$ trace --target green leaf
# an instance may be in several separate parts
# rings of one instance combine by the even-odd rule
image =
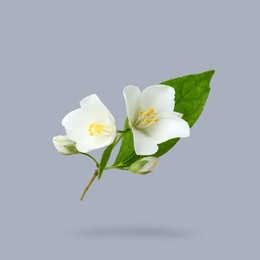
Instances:
[[[187,121],[190,127],[192,127],[202,113],[205,104],[209,94],[210,90],[209,83],[215,71],[211,70],[200,74],[190,75],[168,80],[161,83],[162,84],[170,86],[175,89],[175,106],[174,111],[178,112],[183,114],[183,119]],[[136,155],[134,151],[133,138],[132,131],[123,137],[121,146],[117,157],[113,165],[114,166],[120,168],[128,167],[134,162],[144,156],[140,156]],[[152,156],[159,157],[169,151],[179,140],[179,138],[174,138],[158,145],[159,147],[158,151]],[[128,128],[128,121],[126,121],[127,126]]]
[[[122,165],[123,168],[126,164],[129,165],[128,161],[130,161],[132,156],[135,162],[137,156],[139,159],[140,157],[135,154],[134,147],[133,136],[132,131],[129,131],[123,136],[121,145],[117,156],[113,165],[114,166],[116,165],[119,169]],[[128,117],[125,122],[124,129],[125,129],[129,128]]]
[[[104,151],[102,155],[101,160],[99,165],[98,174],[98,179],[100,179],[108,162],[113,149],[115,144],[115,142],[114,142],[108,146]]]
[[[174,110],[183,114],[183,119],[188,122],[188,123],[191,128],[200,116],[203,110],[209,94],[210,90],[209,84],[211,79],[214,74],[214,69],[200,74],[190,75],[166,81],[161,83],[173,87],[175,90],[175,106]],[[153,156],[159,157],[169,151],[181,138],[174,138],[163,143],[159,144],[159,149]]]

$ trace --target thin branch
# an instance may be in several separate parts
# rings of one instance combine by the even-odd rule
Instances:
[[[93,182],[97,176],[98,175],[98,171],[96,169],[92,177],[87,185],[84,190],[81,196],[80,200],[82,201],[84,198],[88,190]]]
[[[97,169],[99,166],[99,164],[97,160],[91,155],[87,153],[83,153],[81,152],[79,153],[89,157],[90,158],[95,162]]]

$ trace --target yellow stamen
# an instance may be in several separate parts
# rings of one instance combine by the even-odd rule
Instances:
[[[148,108],[145,112],[141,111],[139,112],[139,116],[135,124],[137,128],[145,128],[149,126],[151,126],[155,123],[158,122],[158,118],[156,117],[157,113],[155,112],[153,108]]]
[[[113,129],[109,126],[104,125],[98,122],[94,122],[96,123],[91,123],[89,126],[88,131],[90,136],[98,136],[107,134],[111,134],[111,129]]]

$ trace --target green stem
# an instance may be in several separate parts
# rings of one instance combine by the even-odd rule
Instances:
[[[130,128],[128,128],[124,130],[117,130],[117,133],[121,133],[124,134],[130,131]]]
[[[95,170],[94,174],[85,188],[81,196],[80,200],[82,201],[84,198],[88,190],[97,176],[98,175],[98,171],[96,170]]]
[[[115,166],[107,166],[109,167],[105,167],[105,170],[113,169],[117,169],[117,167]]]
[[[90,158],[95,162],[97,169],[99,167],[99,163],[98,162],[94,157],[89,154],[85,153],[81,153],[81,152],[79,153],[89,157]]]
[[[113,148],[113,150],[115,146],[116,146],[126,133],[130,131],[129,127],[128,129],[125,130],[127,131],[120,131],[121,134],[117,135],[114,141]],[[113,166],[109,166],[105,167],[104,171],[105,170],[112,169],[118,169],[118,167],[111,165]],[[118,130],[117,132],[119,132]]]
[[[115,139],[114,147],[115,147],[124,135],[125,134],[122,134],[118,135],[116,141]]]

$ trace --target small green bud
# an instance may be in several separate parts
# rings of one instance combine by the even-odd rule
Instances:
[[[130,171],[136,174],[142,174],[144,175],[149,173],[155,168],[159,161],[159,158],[155,157],[145,157],[143,158],[142,158],[133,163],[129,168]]]
[[[61,135],[53,138],[53,143],[55,147],[58,151],[60,153],[64,155],[68,155],[77,154],[78,152],[78,150],[76,148],[76,143],[70,139],[70,138],[66,136],[61,136]]]

